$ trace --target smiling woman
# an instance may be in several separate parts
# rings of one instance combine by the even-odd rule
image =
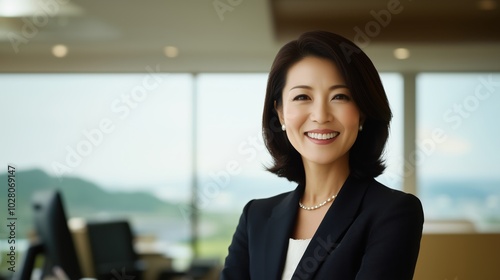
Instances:
[[[305,33],[298,39],[287,44],[278,52],[269,75],[263,114],[263,137],[274,163],[268,170],[298,184],[296,190],[265,199],[252,200],[245,206],[231,244],[222,274],[223,279],[412,279],[419,250],[423,221],[423,210],[420,202],[415,196],[391,189],[374,180],[385,168],[381,157],[388,135],[391,112],[386,94],[377,71],[364,52],[347,39],[332,33],[319,31]],[[276,121],[282,125],[282,129],[276,129]]]

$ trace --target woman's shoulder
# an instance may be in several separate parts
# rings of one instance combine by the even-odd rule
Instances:
[[[258,215],[259,213],[267,216],[273,212],[276,207],[284,206],[284,205],[288,204],[290,200],[294,200],[298,196],[298,192],[300,192],[300,185],[297,189],[290,191],[281,193],[270,197],[253,199],[247,203],[244,209],[244,212],[251,212]]]
[[[270,197],[262,198],[257,198],[252,200],[247,204],[251,204],[252,208],[254,207],[261,208],[272,208],[279,204],[286,198],[292,195],[294,191],[288,191],[290,192],[286,192],[275,195]]]
[[[422,211],[422,205],[418,197],[412,194],[404,192],[403,191],[391,188],[373,179],[366,183],[370,184],[369,185],[366,192],[364,201],[367,204],[380,209],[395,208],[408,208],[420,212]]]
[[[367,189],[368,190],[367,195],[373,196],[377,196],[381,198],[385,198],[392,199],[400,198],[405,199],[403,198],[410,199],[418,199],[417,197],[412,194],[404,192],[404,191],[392,188],[380,182],[375,179],[370,179],[372,180],[368,180],[365,182],[369,185]]]

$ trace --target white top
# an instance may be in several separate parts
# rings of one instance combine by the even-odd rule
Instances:
[[[311,240],[312,239],[293,239],[289,238],[289,244],[287,254],[286,261],[282,277],[282,280],[290,280],[295,272],[297,266],[305,251]]]

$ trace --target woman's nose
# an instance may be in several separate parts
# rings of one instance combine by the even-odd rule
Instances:
[[[317,101],[312,108],[312,111],[310,115],[311,116],[311,120],[320,124],[328,122],[332,120],[332,115],[330,111],[329,105],[327,102],[321,101]]]

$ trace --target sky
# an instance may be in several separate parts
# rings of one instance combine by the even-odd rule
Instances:
[[[190,111],[192,79],[191,75],[158,75],[158,82],[149,74],[25,74],[21,75],[1,75],[0,112],[2,120],[7,120],[2,128],[2,147],[0,147],[2,164],[12,163],[20,169],[40,168],[52,175],[80,176],[110,188],[118,185],[122,188],[135,188],[164,183],[173,174],[186,177],[190,169],[190,127],[192,120]]]
[[[500,163],[498,159],[500,155],[500,150],[497,146],[500,138],[500,130],[496,123],[500,116],[500,75],[485,74],[458,74],[430,73],[419,75],[417,82],[417,118],[418,122],[417,141],[425,155],[420,168],[419,177],[452,177],[456,179],[500,179]],[[424,149],[424,142],[429,144]]]

